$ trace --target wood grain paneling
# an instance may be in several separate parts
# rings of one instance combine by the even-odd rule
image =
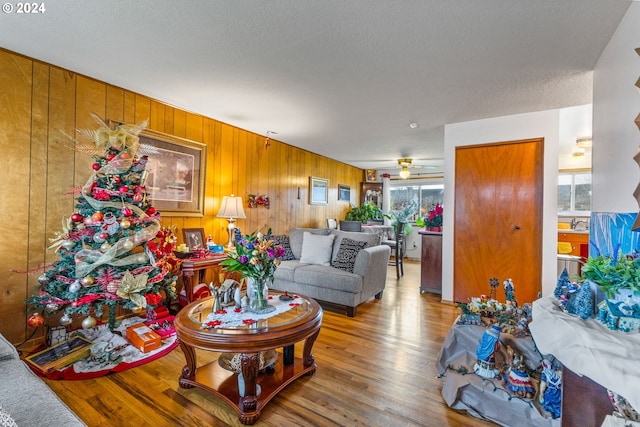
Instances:
[[[90,156],[74,151],[73,144],[65,135],[74,135],[76,129],[97,127],[89,113],[96,113],[102,118],[137,124],[146,119],[150,121],[149,129],[207,144],[205,199],[205,215],[201,217],[162,217],[163,225],[176,227],[181,241],[181,228],[202,228],[218,242],[225,243],[227,239],[227,220],[216,217],[223,196],[233,194],[247,199],[248,194],[261,194],[270,196],[271,208],[246,209],[247,218],[236,221],[243,232],[249,233],[259,228],[270,227],[277,233],[286,233],[291,227],[324,226],[326,217],[343,218],[349,204],[338,203],[333,196],[338,183],[349,185],[356,194],[363,175],[363,170],[272,140],[269,150],[264,147],[265,137],[221,122],[173,107],[134,92],[0,49],[0,84],[3,88],[0,104],[0,137],[8,150],[0,161],[6,176],[0,195],[0,232],[10,240],[12,245],[0,245],[0,271],[22,270],[58,260],[54,251],[44,251],[48,241],[61,229],[61,220],[74,213],[75,195],[70,190],[85,183],[92,173]],[[4,305],[0,315],[0,330],[13,342],[20,342],[26,336],[26,308],[23,302],[34,289],[37,277],[10,273],[5,279],[0,301]],[[308,204],[308,180],[311,175],[329,179],[331,197],[328,206],[312,206]]]
[[[0,51],[0,85],[2,92],[0,99],[0,115],[2,123],[0,127],[0,141],[2,141],[3,154],[0,158],[0,167],[3,174],[2,197],[0,197],[0,231],[3,243],[0,247],[0,271],[2,271],[2,284],[0,288],[0,325],[6,329],[7,340],[19,340],[25,333],[25,308],[23,303],[27,290],[27,281],[25,276],[11,272],[11,270],[25,270],[29,264],[28,257],[32,252],[29,247],[28,230],[30,191],[30,133],[32,104],[33,64],[24,58],[10,55]]]

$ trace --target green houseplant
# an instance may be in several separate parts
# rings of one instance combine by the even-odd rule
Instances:
[[[380,208],[370,202],[367,202],[357,207],[352,204],[351,210],[346,214],[345,219],[347,221],[358,221],[365,224],[369,220],[383,220],[385,216]]]
[[[582,269],[583,277],[597,284],[606,295],[610,299],[620,292],[626,290],[631,291],[636,295],[640,294],[640,258],[636,256],[630,256],[619,254],[615,256],[607,256],[599,255],[595,257],[589,257]]]
[[[404,229],[402,230],[404,235],[407,236],[411,233],[413,227],[409,222],[418,209],[418,204],[416,200],[412,200],[409,204],[400,209],[391,211],[390,216],[393,220],[392,225],[395,231],[397,231],[397,226],[398,222],[404,223]]]

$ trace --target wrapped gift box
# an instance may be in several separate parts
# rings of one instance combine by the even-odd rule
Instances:
[[[158,348],[161,346],[161,336],[145,324],[141,323],[139,324],[133,325],[127,328],[126,337],[137,349],[144,353],[149,352]]]
[[[154,331],[160,335],[162,339],[175,335],[175,329],[173,325],[173,321],[176,316],[168,316],[164,318],[146,322],[144,323]]]

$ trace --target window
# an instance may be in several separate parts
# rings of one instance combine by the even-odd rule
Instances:
[[[591,208],[591,170],[584,170],[582,171],[560,171],[558,175],[558,213],[577,213],[590,212]]]
[[[414,185],[398,184],[391,183],[390,188],[390,197],[391,211],[398,211],[409,205],[414,199],[420,208],[413,217],[408,219],[413,222],[418,217],[424,217],[437,203],[442,204],[443,200],[444,187],[443,184],[418,184]]]

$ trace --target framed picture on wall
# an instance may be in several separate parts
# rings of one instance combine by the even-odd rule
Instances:
[[[338,200],[341,201],[350,201],[350,187],[346,185],[339,184],[338,187]]]
[[[313,205],[328,205],[328,187],[329,183],[328,179],[321,178],[310,176],[309,193],[309,203]]]
[[[143,130],[139,135],[139,144],[146,144],[151,147],[151,152],[145,154],[147,158],[145,169],[147,176],[145,183],[146,191],[154,206],[164,216],[204,216],[204,198],[206,145],[201,143],[150,130]],[[112,128],[126,124],[110,120],[109,124]]]
[[[365,181],[368,182],[375,182],[376,180],[376,172],[375,170],[367,169],[365,171]]]

